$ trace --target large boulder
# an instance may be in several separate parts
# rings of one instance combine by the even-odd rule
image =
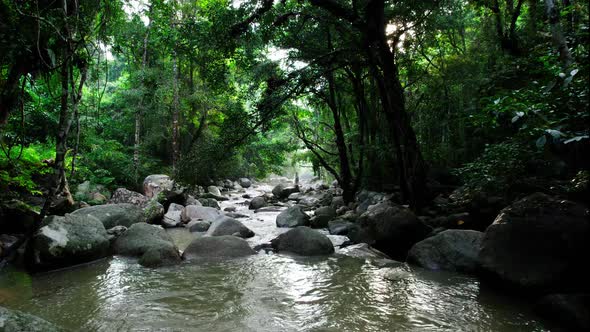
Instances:
[[[241,187],[245,188],[249,188],[252,184],[250,180],[251,179],[245,178],[240,178],[238,182]]]
[[[179,204],[172,203],[169,207],[167,212],[164,216],[163,220],[162,221],[162,226],[166,228],[168,228],[177,227],[180,223],[181,225],[181,216],[182,210],[185,208],[181,205],[177,205]]]
[[[264,207],[267,206],[267,202],[264,196],[257,196],[259,197],[255,197],[250,201],[249,205],[249,209],[252,210],[256,210]]]
[[[169,175],[158,174],[156,175],[150,175],[146,177],[143,183],[144,193],[149,199],[156,196],[161,192],[165,190],[173,190],[174,185],[174,181],[170,179]]]
[[[213,198],[199,198],[198,200],[201,204],[202,206],[207,207],[216,208],[214,209],[220,210],[220,206],[217,200]]]
[[[146,222],[153,224],[159,224],[162,220],[164,216],[165,212],[164,206],[155,199],[151,199],[145,203],[143,210]]]
[[[287,186],[283,184],[278,184],[273,188],[272,193],[276,198],[280,199],[284,199],[288,197],[293,193],[299,192],[299,187],[297,186]]]
[[[328,227],[328,223],[336,217],[336,213],[335,209],[330,206],[324,206],[315,210],[314,217],[310,219],[310,224],[312,228],[324,228]]]
[[[235,236],[225,235],[226,236],[201,237],[194,239],[183,252],[183,259],[190,260],[204,258],[226,257],[229,258],[246,256],[256,254],[255,252],[244,239]]]
[[[129,227],[136,223],[146,222],[146,218],[143,209],[132,204],[126,203],[122,203],[120,204],[112,204],[93,206],[76,210],[71,214],[73,215],[96,218],[101,221],[106,229],[108,229],[118,225]]]
[[[410,250],[408,254],[407,261],[413,263],[430,270],[442,270],[472,273],[476,271],[478,267],[478,254],[483,236],[482,232],[470,230],[446,230],[415,244]]]
[[[64,216],[50,216],[44,219],[42,227],[34,234],[27,247],[27,255],[30,266],[35,270],[47,270],[70,266],[95,260],[109,255],[109,237],[105,228],[101,222],[96,218],[92,216],[82,216],[70,214]]]
[[[190,232],[206,232],[210,227],[212,223],[210,221],[198,220],[194,220],[187,223],[185,227],[189,229]]]
[[[149,198],[139,193],[129,190],[125,188],[117,188],[113,193],[108,203],[110,204],[127,203],[143,207],[146,205],[149,200]]]
[[[225,216],[221,216],[212,223],[208,230],[206,234],[210,236],[217,236],[232,235],[237,236],[243,238],[249,238],[254,236],[254,232],[244,225],[239,221],[233,218]]]
[[[318,192],[313,191],[303,195],[299,197],[298,204],[308,207],[321,206],[326,206],[331,204],[333,197],[331,193],[326,191],[322,191]]]
[[[276,227],[289,227],[291,228],[299,226],[305,226],[309,225],[309,221],[310,217],[304,212],[301,206],[297,205],[290,207],[278,214],[276,220]]]
[[[210,207],[206,207],[195,205],[189,205],[184,208],[181,214],[181,218],[182,222],[187,223],[192,220],[201,220],[213,222],[215,219],[224,214],[220,210]]]
[[[534,308],[535,312],[555,325],[557,331],[590,331],[590,294],[553,294],[545,296],[538,301]]]
[[[178,189],[168,190],[166,189],[159,192],[155,198],[158,202],[164,206],[166,211],[170,205],[174,203],[181,205],[186,205],[186,203],[188,196],[184,189]]]
[[[334,247],[329,238],[315,230],[304,226],[300,226],[281,234],[270,242],[274,250],[281,252],[282,251],[289,252],[305,256],[326,255],[334,253]]]
[[[389,257],[383,253],[373,248],[365,243],[359,243],[342,248],[336,253],[343,255],[351,257],[366,259],[389,259]]]
[[[178,250],[169,234],[162,228],[158,226],[143,223],[139,223],[131,226],[126,232],[116,239],[113,245],[113,249],[116,254],[127,256],[140,257],[140,264],[147,266],[156,266],[174,264],[180,262],[180,256]]]
[[[333,235],[348,235],[349,231],[353,228],[358,227],[355,223],[342,219],[335,219],[328,222],[328,229],[330,234]]]
[[[479,259],[482,267],[489,277],[522,290],[546,292],[551,291],[590,289],[588,282],[590,273],[582,259],[590,253],[590,224],[587,207],[569,201],[559,199],[540,193],[535,193],[516,202],[502,210],[493,223],[486,230],[479,254]]]
[[[405,261],[409,249],[416,243],[422,240],[431,232],[431,228],[418,219],[409,209],[399,206],[394,205],[389,202],[384,202],[372,206],[364,213],[360,217],[358,221],[359,228],[354,228],[355,232],[349,232],[348,236],[353,242],[358,243],[364,242],[383,252],[396,260]]]
[[[8,309],[0,306],[0,331],[7,332],[56,332],[62,330],[49,322],[43,319],[33,315],[16,310]]]

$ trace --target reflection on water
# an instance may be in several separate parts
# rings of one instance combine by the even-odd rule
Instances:
[[[35,314],[69,330],[78,331],[314,331],[542,331],[542,327],[527,310],[525,306],[481,288],[477,279],[461,275],[413,269],[402,263],[380,267],[361,259],[338,256],[308,258],[264,253],[250,257],[220,261],[193,262],[159,269],[142,268],[134,259],[118,257],[71,269],[29,277],[13,271],[0,275],[0,300],[4,306]],[[258,234],[248,241],[253,244],[267,241],[285,230],[274,227],[275,213],[254,214],[241,205],[239,212],[252,216],[243,222]],[[194,235],[176,229],[170,233],[178,242],[181,249]]]

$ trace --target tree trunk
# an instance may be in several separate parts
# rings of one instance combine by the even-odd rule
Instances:
[[[135,113],[135,121],[134,144],[133,156],[134,176],[135,182],[139,182],[139,166],[140,162],[139,158],[140,144],[141,120],[143,111],[144,103],[144,93],[142,90],[142,94],[138,108]],[[147,30],[143,42],[143,54],[142,58],[141,81],[142,89],[145,88],[145,72],[147,64],[148,46],[149,37],[151,24],[151,15],[148,14],[148,18],[150,18],[150,23],[148,23]],[[152,6],[149,7],[149,14],[152,10]]]
[[[556,5],[554,0],[545,0],[546,10],[551,30],[553,43],[557,49],[559,53],[559,58],[562,64],[563,71],[565,71],[569,68],[573,61],[567,42],[563,33],[559,19],[560,15],[559,9]]]
[[[177,171],[176,170],[179,154],[178,138],[179,134],[179,110],[180,106],[179,97],[179,85],[178,87],[179,74],[178,61],[176,51],[174,51],[173,60],[173,69],[174,73],[173,86],[173,94],[174,92],[172,111],[173,111],[172,118],[172,162],[173,172]]]
[[[405,109],[405,102],[402,88],[399,78],[394,55],[387,41],[386,32],[386,25],[384,13],[384,0],[372,0],[366,7],[366,16],[367,28],[364,36],[366,43],[366,48],[372,69],[372,73],[378,85],[382,107],[392,131],[393,140],[396,147],[400,173],[400,182],[403,198],[408,200],[413,209],[420,209],[424,202],[424,196],[426,169],[416,137]]]

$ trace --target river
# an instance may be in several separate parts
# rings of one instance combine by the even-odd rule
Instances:
[[[0,274],[0,305],[34,314],[68,330],[77,331],[374,331],[544,331],[543,327],[524,302],[483,286],[478,279],[460,274],[428,271],[397,262],[371,261],[336,254],[328,257],[301,257],[261,252],[257,255],[236,259],[190,263],[156,269],[144,268],[133,259],[117,256],[82,266],[31,276],[21,271],[9,270]],[[274,227],[277,212],[254,213],[248,210],[240,193],[233,192],[229,201],[222,202],[222,208],[233,206],[250,217],[240,220],[258,235],[248,240],[253,245],[266,242],[285,230]],[[170,233],[182,251],[194,236],[183,229],[171,229]],[[269,190],[268,185],[247,190],[253,196]],[[344,237],[329,236],[337,246]]]

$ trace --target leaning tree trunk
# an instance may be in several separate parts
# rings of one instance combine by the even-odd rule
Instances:
[[[380,95],[381,104],[392,131],[392,137],[396,148],[397,158],[400,165],[400,184],[404,198],[409,201],[411,206],[415,209],[420,209],[424,202],[426,167],[413,129],[405,109],[405,102],[402,88],[399,78],[394,55],[387,40],[385,28],[386,24],[384,13],[384,0],[374,0],[369,2],[366,11],[367,28],[365,32],[366,49],[372,69],[372,73],[377,83]]]

